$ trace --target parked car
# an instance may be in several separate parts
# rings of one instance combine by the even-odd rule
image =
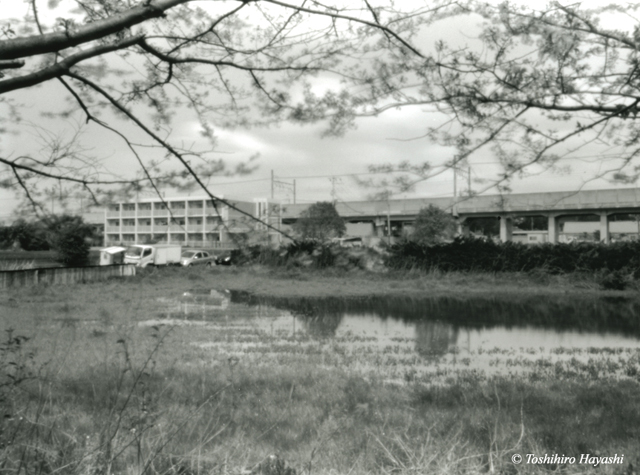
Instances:
[[[225,254],[218,256],[215,261],[217,265],[229,266],[233,264],[232,259],[230,254]]]
[[[180,261],[181,265],[187,267],[197,265],[203,265],[212,266],[216,264],[216,256],[212,255],[205,251],[199,250],[188,250],[182,252]]]
[[[335,238],[331,241],[338,244],[342,247],[363,247],[363,239],[360,237],[351,237],[347,238]]]

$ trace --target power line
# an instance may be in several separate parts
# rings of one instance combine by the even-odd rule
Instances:
[[[211,183],[208,185],[213,186],[235,185],[237,184],[252,183],[262,181],[269,181],[269,178],[261,178],[259,179],[247,180],[231,182],[221,183]]]

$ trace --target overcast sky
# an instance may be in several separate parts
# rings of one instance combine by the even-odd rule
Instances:
[[[287,202],[293,202],[293,180],[296,184],[296,200],[301,203],[335,199],[345,201],[366,199],[373,191],[356,185],[353,176],[368,177],[368,166],[405,160],[415,163],[427,161],[437,165],[451,159],[453,151],[434,144],[421,137],[429,126],[441,119],[438,115],[418,107],[390,110],[378,117],[358,120],[357,128],[338,138],[321,138],[322,125],[305,126],[286,124],[265,128],[237,129],[216,128],[217,147],[215,156],[233,163],[259,153],[256,170],[250,175],[211,179],[209,183],[212,192],[226,197],[247,200],[271,196],[271,170],[279,183],[275,188],[275,198]],[[511,186],[514,192],[561,191],[583,188],[591,189],[615,187],[604,180],[588,181],[604,167],[598,156],[581,153],[581,159],[566,162],[572,170],[541,173],[532,168],[530,177],[512,180]],[[41,113],[59,108],[64,94],[59,85],[49,84],[13,96],[25,105],[20,111],[25,119],[50,130],[55,128],[68,136],[82,123],[81,114],[66,121],[57,120],[53,123],[42,117]],[[124,145],[95,127],[85,130],[92,148],[87,153],[96,152],[124,169],[132,164],[122,160]],[[436,197],[451,196],[453,192],[453,172],[450,170],[417,186],[415,190],[397,197]],[[470,174],[473,190],[485,187],[477,180],[490,178],[500,170],[488,152],[472,160]],[[198,123],[186,120],[178,122],[171,136],[187,143],[200,141]],[[16,203],[10,190],[0,190],[0,221],[8,219]],[[25,134],[18,136],[5,136],[0,141],[0,151],[5,154],[25,146]],[[435,32],[448,37],[456,37],[472,43],[467,24],[461,23],[452,30],[449,24],[447,32]],[[0,0],[0,20],[11,11],[24,10],[27,6],[19,0]],[[33,150],[42,146],[43,139],[35,129],[26,136]],[[466,189],[468,176],[466,171],[458,176],[458,189]]]

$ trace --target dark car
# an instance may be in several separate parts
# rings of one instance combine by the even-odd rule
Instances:
[[[232,256],[229,254],[226,254],[216,257],[215,261],[217,265],[229,266],[232,265],[233,261],[232,260]]]

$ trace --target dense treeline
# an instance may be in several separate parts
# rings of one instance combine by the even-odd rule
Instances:
[[[608,244],[580,242],[581,243],[529,245],[511,242],[503,243],[473,238],[457,238],[453,242],[436,244],[429,246],[410,241],[404,241],[390,247],[387,265],[394,269],[411,269],[451,271],[510,272],[526,272],[538,270],[554,273],[562,273],[586,271],[619,271],[628,270],[635,273],[640,273],[640,242],[623,242]]]
[[[44,221],[41,220],[29,222],[21,219],[13,223],[12,225],[0,227],[0,249],[19,248],[26,251],[33,251],[50,250],[49,240],[47,239],[48,227]]]
[[[90,245],[96,233],[95,229],[90,225],[84,222],[82,217],[69,215],[60,215],[56,216],[47,216],[35,221],[18,220],[11,225],[0,227],[0,249],[18,248],[27,251],[33,251],[52,250],[56,251],[56,259],[63,264],[71,266],[82,266],[88,263]]]
[[[534,245],[510,242],[506,243],[474,238],[457,238],[451,242],[428,245],[408,240],[389,246],[384,262],[386,267],[396,270],[423,270],[491,272],[522,272],[541,271],[553,274],[577,272],[623,271],[640,278],[640,242],[623,242],[608,244],[582,242]],[[347,248],[315,241],[301,241],[276,249],[258,246],[252,246],[233,251],[232,256],[236,264],[260,264],[272,266],[298,266],[322,268],[331,267],[368,267],[367,262],[381,255],[372,250],[361,248]]]

